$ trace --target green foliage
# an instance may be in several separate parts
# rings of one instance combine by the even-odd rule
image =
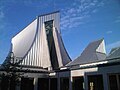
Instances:
[[[9,89],[11,86],[11,85],[15,85],[15,86],[20,84],[20,80],[18,80],[22,77],[20,76],[24,73],[18,72],[23,68],[19,66],[19,65],[21,61],[22,60],[18,59],[15,57],[13,52],[10,52],[10,53],[3,64],[1,65],[3,73],[2,71],[0,74],[0,79],[1,81],[4,80],[8,79],[6,83],[9,83],[6,85],[8,85],[8,90],[12,90],[13,89]]]

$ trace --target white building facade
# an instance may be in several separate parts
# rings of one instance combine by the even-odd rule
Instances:
[[[3,64],[5,65],[9,62],[14,63],[18,63],[18,67],[22,67],[22,70],[16,72],[20,73],[24,73],[21,76],[20,80],[20,84],[16,86],[12,86],[16,88],[10,90],[120,90],[120,48],[113,49],[109,55],[108,57],[106,54],[104,40],[105,39],[101,39],[90,43],[79,57],[72,61],[71,60],[64,46],[60,32],[60,14],[58,11],[52,13],[41,15],[39,16],[26,27],[19,33],[15,36],[12,38],[12,42],[11,51],[14,55],[14,61],[10,59],[5,61]],[[4,79],[3,81],[2,79],[0,84],[2,89],[7,90],[5,87],[2,87],[2,83],[4,83]],[[6,82],[5,85],[7,86]]]

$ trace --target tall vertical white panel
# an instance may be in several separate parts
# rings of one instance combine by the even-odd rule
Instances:
[[[50,54],[48,44],[47,37],[45,29],[45,27],[44,23],[47,21],[53,20],[53,37],[55,45],[56,55],[57,53],[57,58],[59,66],[60,67],[66,64],[70,61],[70,59],[67,53],[63,44],[62,39],[60,33],[60,25],[59,20],[60,22],[60,16],[59,12],[55,12],[53,13],[52,13],[40,16],[36,19],[28,26],[22,31],[12,39],[13,49],[12,51],[15,53],[16,57],[20,57],[19,56],[23,58],[21,65],[36,66],[46,68],[52,67],[52,63],[50,59]],[[21,42],[22,46],[19,45]],[[20,53],[19,51],[20,49]]]

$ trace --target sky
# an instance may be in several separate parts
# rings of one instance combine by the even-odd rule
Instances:
[[[87,45],[91,42],[99,39],[104,38],[106,47],[107,54],[109,53],[112,48],[120,46],[120,0],[0,0],[0,64],[5,60],[6,56],[7,56],[11,46],[11,40],[13,36],[14,36],[30,23],[30,22],[36,18],[36,16],[60,10],[60,19],[61,33],[64,44],[68,52],[68,53],[72,59],[73,60],[80,55]]]

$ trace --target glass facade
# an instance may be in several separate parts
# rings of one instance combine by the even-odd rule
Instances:
[[[57,56],[56,52],[54,39],[53,36],[53,20],[52,20],[45,22],[45,27],[47,38],[48,45],[49,49],[49,51],[51,62],[53,69],[58,69],[58,63]]]
[[[103,85],[103,76],[101,75],[91,75],[89,76],[88,77],[88,90],[104,90]]]

